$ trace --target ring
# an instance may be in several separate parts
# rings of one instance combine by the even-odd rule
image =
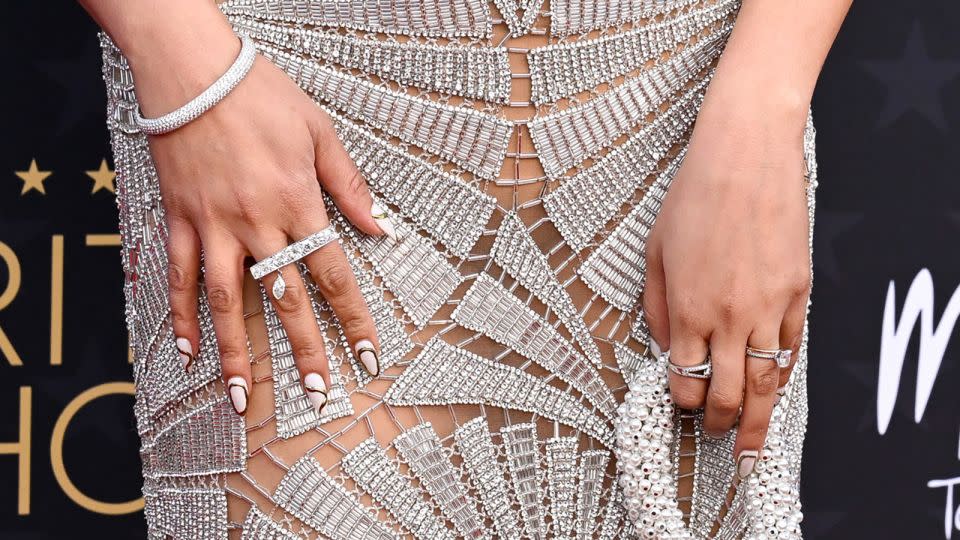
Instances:
[[[703,363],[689,366],[681,366],[674,363],[670,360],[670,350],[661,353],[662,359],[666,361],[669,370],[678,375],[691,378],[704,379],[709,379],[712,374],[712,367],[711,358],[709,353]]]
[[[338,239],[338,235],[332,223],[323,229],[305,238],[293,243],[276,253],[258,262],[249,268],[254,278],[259,280],[270,273],[276,271],[277,277],[272,288],[272,295],[278,300],[283,296],[285,289],[285,282],[279,269],[285,266],[303,258],[326,245]]]
[[[791,361],[792,351],[789,349],[763,349],[746,346],[746,356],[764,359],[774,360],[779,368],[783,369],[789,367]]]

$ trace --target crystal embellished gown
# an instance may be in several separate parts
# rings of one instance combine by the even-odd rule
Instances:
[[[261,285],[246,276],[244,302],[254,383],[246,417],[235,415],[224,392],[209,307],[200,290],[201,346],[191,373],[182,370],[170,322],[164,214],[147,140],[131,120],[136,103],[127,62],[106,36],[102,36],[109,125],[118,181],[127,320],[134,356],[136,426],[141,437],[146,521],[151,539],[572,538],[798,538],[800,455],[806,416],[806,338],[785,398],[778,404],[758,474],[734,484],[733,435],[719,441],[701,436],[699,413],[672,409],[662,363],[649,355],[642,306],[645,240],[679,164],[707,84],[737,15],[738,0],[415,0],[229,0],[219,5],[238,31],[254,37],[260,52],[288,73],[334,120],[338,133],[377,198],[388,206],[401,239],[366,237],[329,207],[380,336],[382,375],[372,381],[348,347],[330,306],[313,291],[313,308],[326,341],[331,371],[329,402],[318,417],[304,393],[284,331]],[[816,173],[812,121],[808,117],[804,153],[811,226]]]

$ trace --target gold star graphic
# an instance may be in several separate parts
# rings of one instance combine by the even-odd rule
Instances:
[[[95,193],[102,189],[106,189],[112,193],[115,193],[115,189],[114,180],[116,176],[116,173],[110,169],[105,159],[103,159],[98,170],[91,170],[85,171],[86,175],[93,179],[94,183],[92,189],[91,194]]]
[[[24,171],[15,171],[15,173],[24,183],[20,195],[24,195],[31,190],[36,190],[45,195],[44,180],[52,174],[52,171],[40,171],[37,165],[36,159],[32,159],[28,170]]]

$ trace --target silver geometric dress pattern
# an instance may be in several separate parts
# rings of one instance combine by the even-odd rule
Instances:
[[[673,418],[676,431],[643,434],[663,443],[648,454],[673,459],[670,475],[692,476],[693,490],[669,502],[663,492],[649,504],[670,509],[670,533],[636,503],[646,454],[624,447],[624,436],[647,422],[624,416],[629,395],[659,396],[645,378],[655,370],[642,311],[646,240],[684,154],[703,96],[737,16],[739,0],[247,0],[227,0],[218,5],[236,31],[246,34],[331,118],[339,138],[394,224],[399,238],[367,236],[351,225],[329,200],[328,210],[379,334],[381,375],[371,378],[355,356],[337,318],[301,264],[317,324],[323,334],[331,373],[328,403],[318,415],[302,387],[289,339],[265,289],[250,298],[248,320],[264,338],[250,340],[249,354],[255,373],[251,408],[273,399],[267,416],[236,416],[224,391],[209,304],[201,286],[199,307],[200,347],[189,374],[181,368],[170,319],[166,225],[158,178],[146,138],[133,121],[137,105],[129,63],[106,35],[101,35],[108,124],[116,167],[128,331],[134,356],[135,410],[143,463],[145,511],[150,539],[270,539],[544,539],[695,538],[760,539],[774,514],[748,503],[757,493],[733,485],[732,440],[701,437],[699,413],[680,410]],[[795,492],[806,418],[806,342],[774,424],[779,460],[769,464]],[[813,122],[808,118],[804,150],[811,230],[816,171]]]

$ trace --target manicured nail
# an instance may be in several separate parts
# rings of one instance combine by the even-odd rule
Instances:
[[[364,339],[357,342],[354,347],[354,351],[367,372],[373,377],[377,377],[380,372],[380,368],[377,354],[372,342]]]
[[[238,415],[244,415],[247,409],[248,391],[246,380],[240,376],[234,376],[227,381],[227,385],[233,408]]]
[[[740,480],[744,480],[753,472],[759,453],[757,450],[742,450],[738,456],[737,461],[737,473]]]
[[[651,354],[655,359],[659,359],[662,353],[662,350],[658,343],[651,337],[649,340],[649,349]]]
[[[175,342],[178,350],[183,369],[188,372],[189,372],[194,362],[194,356],[191,342],[187,339],[182,337],[177,337]]]
[[[322,376],[317,373],[313,372],[308,374],[304,377],[303,384],[308,397],[318,414],[327,402],[327,389]]]
[[[399,239],[394,226],[387,213],[385,208],[375,201],[371,207],[370,211],[372,216],[385,235],[395,241]]]

